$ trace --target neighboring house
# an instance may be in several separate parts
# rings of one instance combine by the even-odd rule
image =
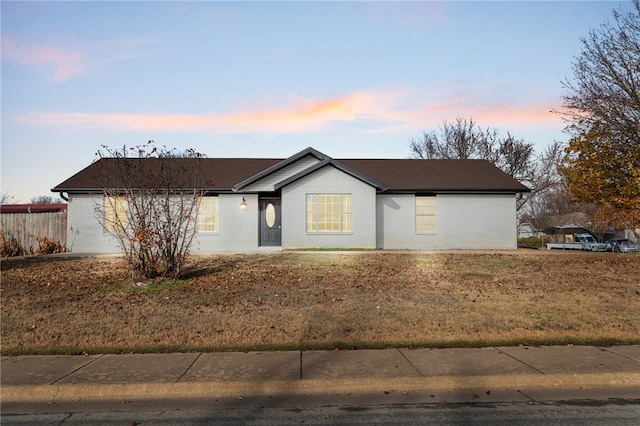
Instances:
[[[534,226],[531,224],[527,222],[521,222],[518,226],[518,238],[526,238],[535,237],[537,233]]]
[[[286,159],[205,158],[204,181],[211,182],[200,202],[197,239],[194,251],[247,251],[267,247],[291,248],[468,249],[515,249],[517,245],[516,196],[530,190],[485,160],[352,159],[336,160],[310,147]],[[73,246],[67,248],[77,252],[117,252],[116,243],[102,227],[95,216],[95,207],[103,205],[102,191],[94,178],[95,163],[51,189],[68,200],[68,228],[73,237]]]

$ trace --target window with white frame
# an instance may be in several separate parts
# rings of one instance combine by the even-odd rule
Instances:
[[[415,225],[417,233],[432,233],[436,232],[436,196],[415,196]]]
[[[198,210],[196,222],[196,232],[218,232],[218,196],[201,196],[198,201]]]
[[[330,193],[306,194],[306,231],[309,233],[348,233],[352,232],[352,194]]]
[[[127,214],[126,197],[122,196],[104,196],[103,201],[103,223],[104,231],[112,234],[120,232],[123,230],[127,223]]]

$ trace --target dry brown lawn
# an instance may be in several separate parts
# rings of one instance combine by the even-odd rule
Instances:
[[[121,258],[52,259],[3,259],[1,281],[1,329],[3,354],[188,350],[267,349],[408,346],[473,346],[527,343],[640,343],[640,255],[522,250],[505,252],[284,252],[272,254],[222,255],[193,257],[184,280],[157,284],[144,289],[133,287]]]

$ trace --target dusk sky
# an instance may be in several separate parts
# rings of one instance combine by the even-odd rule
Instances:
[[[286,158],[309,146],[335,158],[406,158],[409,154],[409,139],[438,128],[445,119],[472,118],[482,127],[494,127],[534,143],[539,151],[555,140],[567,141],[561,118],[550,111],[561,106],[562,78],[571,75],[571,62],[581,49],[580,38],[612,16],[613,8],[632,9],[627,1],[450,2],[213,2],[17,2],[1,1],[2,61],[1,191],[24,203],[38,195],[53,195],[50,189],[91,163],[102,144],[112,147],[135,146],[152,139],[159,145],[181,149],[193,148],[209,157],[255,157]]]

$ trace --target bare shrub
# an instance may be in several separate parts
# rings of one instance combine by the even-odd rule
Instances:
[[[4,232],[0,232],[0,257],[11,257],[23,255],[24,251],[20,245],[15,237],[9,233],[5,236]]]
[[[66,246],[60,243],[61,242],[56,242],[52,240],[46,236],[37,238],[38,244],[38,248],[34,254],[37,255],[51,254],[58,253],[62,253],[66,251]]]
[[[158,148],[152,140],[145,145],[117,150],[105,147],[98,154],[96,178],[103,192],[103,202],[95,206],[96,216],[106,231],[114,237],[130,267],[133,281],[165,277],[177,278],[180,274],[196,232],[196,221],[199,197],[203,194],[200,171],[203,155],[191,149],[181,153],[174,149]]]

